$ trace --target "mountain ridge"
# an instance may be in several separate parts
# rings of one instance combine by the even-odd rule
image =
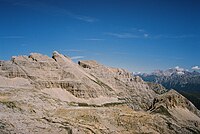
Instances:
[[[190,133],[200,133],[200,115],[198,109],[189,101],[178,93],[172,90],[168,91],[160,85],[143,81],[139,76],[134,76],[129,72],[123,69],[110,67],[105,66],[95,61],[79,61],[77,65],[68,57],[54,51],[51,57],[36,53],[32,53],[28,56],[15,56],[9,61],[0,61],[0,118],[0,132],[4,134],[9,133],[83,133],[119,133],[117,134],[126,133],[126,134],[133,133],[181,133],[185,132]],[[184,117],[179,117],[180,113]],[[191,118],[186,117],[191,114]]]
[[[188,98],[193,102],[198,109],[200,109],[200,95],[199,97],[200,91],[200,73],[197,71],[190,72],[182,68],[175,68],[173,69],[169,69],[164,71],[160,70],[149,74],[135,74],[137,75],[141,77],[142,77],[143,80],[156,83],[162,84],[165,88],[170,89],[174,89],[176,90]]]

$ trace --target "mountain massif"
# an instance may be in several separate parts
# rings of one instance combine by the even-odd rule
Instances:
[[[175,89],[187,98],[199,109],[200,109],[200,73],[196,71],[190,72],[189,71],[179,67],[175,67],[164,71],[160,70],[154,72],[149,74],[138,74],[138,76],[142,77],[142,79],[146,81],[151,82],[162,84],[165,88],[170,89]]]
[[[167,90],[161,85],[154,83],[145,82],[138,76],[134,76],[126,70],[117,68],[107,67],[94,61],[79,61],[77,65],[70,58],[55,51],[51,57],[36,53],[32,53],[28,56],[13,56],[10,61],[0,61],[0,133],[5,134],[13,134],[17,133],[24,134],[30,133],[39,134],[59,134],[131,134],[146,133],[159,134],[196,133],[200,133],[200,112],[189,100],[174,90]]]

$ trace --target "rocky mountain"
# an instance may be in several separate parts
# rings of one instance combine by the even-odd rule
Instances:
[[[200,133],[200,112],[191,102],[174,90],[167,91],[162,85],[145,82],[138,76],[134,76],[129,72],[123,69],[107,67],[94,61],[79,61],[77,65],[70,58],[55,51],[51,57],[36,53],[32,53],[28,56],[15,56],[9,61],[0,61],[0,133],[4,134],[25,133],[23,134],[31,133],[38,134],[42,133],[71,134],[99,134],[104,133],[113,134],[152,133],[156,134],[161,133],[166,134],[170,133],[174,134],[181,133]]]
[[[178,91],[189,99],[200,109],[200,73],[196,71],[190,72],[184,69],[179,67],[175,67],[164,71],[160,70],[154,72],[149,74],[142,74],[136,75],[142,77],[143,80],[150,82],[158,83],[169,89],[174,89]]]

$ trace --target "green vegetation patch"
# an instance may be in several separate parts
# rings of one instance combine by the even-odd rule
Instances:
[[[113,102],[109,103],[106,103],[101,106],[107,107],[111,107],[120,105],[127,104],[124,102]]]

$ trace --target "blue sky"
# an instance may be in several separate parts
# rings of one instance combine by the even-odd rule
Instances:
[[[70,56],[75,60],[96,60],[105,65],[124,68],[130,71],[149,72],[158,69],[165,69],[177,66],[189,69],[194,66],[200,66],[200,1],[198,0],[0,0],[0,60],[9,60],[14,55],[28,55],[32,52],[37,52],[51,56],[52,52],[56,50],[63,54]]]

